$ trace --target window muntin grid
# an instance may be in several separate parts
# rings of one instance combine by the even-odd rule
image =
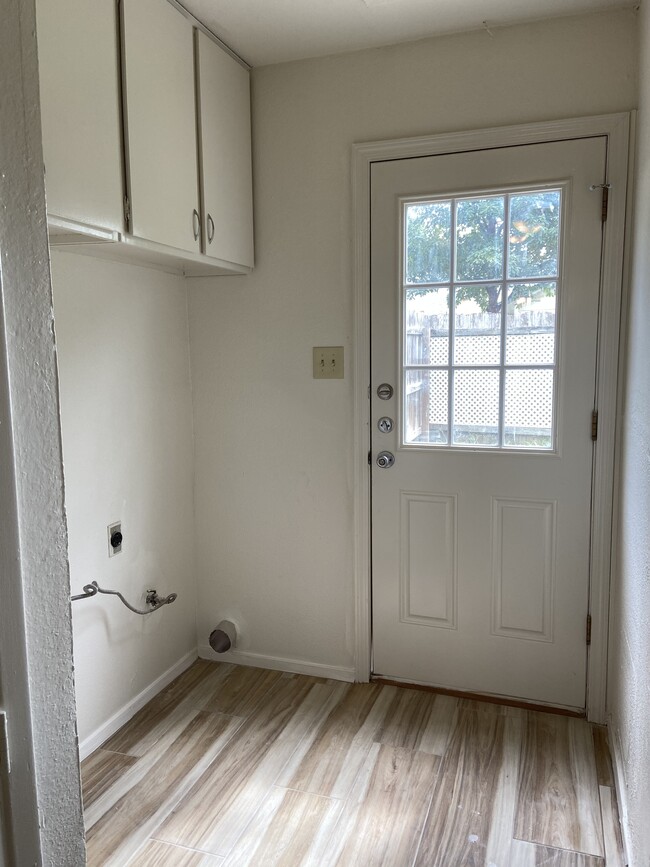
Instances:
[[[562,188],[543,188],[403,202],[402,242],[403,262],[402,295],[403,347],[402,382],[403,405],[401,445],[405,446],[552,451],[556,447],[557,311],[563,195]]]

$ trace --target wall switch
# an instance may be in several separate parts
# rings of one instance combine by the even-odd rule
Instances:
[[[123,537],[121,527],[121,521],[108,525],[108,549],[109,557],[114,556],[122,551]]]
[[[313,347],[313,379],[344,379],[344,346],[335,346],[333,347]]]

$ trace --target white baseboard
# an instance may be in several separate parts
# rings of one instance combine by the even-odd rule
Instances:
[[[623,769],[622,752],[620,743],[611,715],[608,719],[607,733],[614,774],[614,781],[622,835],[625,860],[624,864],[629,864],[628,851],[629,853],[628,826],[627,791]]]
[[[125,705],[79,744],[79,757],[81,762],[131,719],[135,714],[140,709],[193,663],[198,658],[198,651],[194,649],[185,655],[134,698]]]
[[[355,682],[355,672],[354,668],[331,666],[297,659],[276,657],[266,655],[235,650],[219,654],[215,653],[209,645],[201,645],[198,650],[200,659],[228,662],[241,665],[308,675],[312,676],[349,682]]]

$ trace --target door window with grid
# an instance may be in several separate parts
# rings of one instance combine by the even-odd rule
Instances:
[[[403,325],[402,404],[402,445],[423,447],[552,450],[556,448],[555,415],[558,303],[561,291],[560,244],[563,190],[545,188],[402,202],[402,317]]]

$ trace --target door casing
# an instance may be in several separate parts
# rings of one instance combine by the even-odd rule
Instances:
[[[591,616],[591,638],[587,667],[587,716],[592,722],[606,722],[607,647],[615,496],[616,447],[621,313],[624,298],[625,230],[631,114],[616,114],[352,145],[352,162],[354,225],[355,354],[354,359],[355,443],[355,680],[365,682],[370,679],[372,655],[371,594],[371,537],[369,452],[370,436],[370,223],[369,219],[370,167],[373,162],[597,136],[607,136],[607,182],[609,186],[608,216],[604,226],[601,272],[601,297],[598,332],[596,404],[599,416],[593,463],[593,501],[591,530],[589,608]]]

